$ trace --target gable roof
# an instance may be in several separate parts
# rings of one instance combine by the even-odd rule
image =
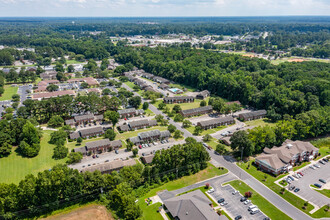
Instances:
[[[196,108],[184,110],[182,110],[182,114],[198,113],[200,112],[212,110],[214,108],[210,105],[208,106],[207,106]]]
[[[80,133],[82,136],[91,134],[96,133],[102,133],[104,132],[103,128],[99,126],[100,127],[95,127],[82,130],[80,130]]]
[[[164,203],[167,208],[175,219],[176,217],[181,220],[217,220],[221,219],[219,215],[215,213],[215,211],[211,208],[210,204],[212,203],[200,190],[196,190],[188,193],[165,200]]]
[[[234,118],[231,116],[227,116],[229,117],[222,117],[209,120],[202,121],[198,122],[201,126],[207,126],[216,124],[221,123],[225,123],[234,121]]]

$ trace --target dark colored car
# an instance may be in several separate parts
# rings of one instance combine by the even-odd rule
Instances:
[[[319,184],[317,183],[314,183],[314,187],[315,186],[319,188],[323,187]]]
[[[243,202],[247,200],[247,198],[245,197],[241,197],[240,201]]]
[[[300,191],[300,188],[297,188],[293,191],[296,192]]]
[[[323,157],[323,161],[328,162],[328,159],[324,158]]]
[[[243,216],[239,215],[235,217],[235,220],[238,220],[243,218],[241,217]]]
[[[319,179],[319,181],[325,184],[326,184],[326,181],[323,179]]]
[[[218,203],[221,203],[225,201],[225,200],[226,199],[222,198],[218,200]]]
[[[289,190],[294,190],[295,188],[295,186],[290,186]]]

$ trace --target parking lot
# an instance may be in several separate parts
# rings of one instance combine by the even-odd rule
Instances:
[[[220,182],[218,182],[214,183],[210,185],[215,189],[214,193],[209,194],[215,198],[217,202],[219,199],[224,198],[226,202],[228,202],[229,203],[221,207],[234,218],[239,215],[241,215],[243,220],[244,219],[249,219],[254,220],[258,219],[262,220],[267,217],[267,216],[262,213],[261,211],[253,215],[248,211],[248,207],[254,204],[250,203],[246,205],[242,202],[240,200],[242,196],[238,191],[235,195],[231,194],[235,191],[234,188],[229,185],[222,187]]]
[[[319,162],[318,163],[319,159],[318,161],[313,161],[313,163],[311,164],[317,164],[321,167],[313,169],[309,167],[313,165],[310,165],[309,165],[298,171],[302,173],[303,175],[302,177],[297,179],[298,178],[294,177],[294,181],[291,182],[290,186],[295,186],[295,188],[301,189],[297,192],[292,193],[296,193],[305,200],[309,201],[318,206],[321,207],[327,204],[330,204],[330,199],[322,194],[311,188],[310,185],[312,185],[316,183],[322,185],[321,189],[325,189],[325,188],[329,189],[330,174],[329,169],[330,171],[330,162],[325,163],[324,165]],[[319,179],[323,179],[327,182],[327,186],[325,186],[325,184],[320,182]]]

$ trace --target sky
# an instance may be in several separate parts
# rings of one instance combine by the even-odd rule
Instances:
[[[326,15],[330,16],[330,0],[0,0],[0,17],[158,17],[187,16],[267,16],[304,15]]]

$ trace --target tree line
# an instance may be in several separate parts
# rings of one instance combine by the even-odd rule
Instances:
[[[209,158],[208,154],[201,144],[191,140],[187,140],[188,144],[175,146],[173,148],[157,152],[152,166],[145,167],[140,164],[133,166],[125,167],[118,172],[115,171],[110,174],[101,174],[100,171],[81,173],[64,165],[58,165],[49,170],[42,171],[35,176],[31,175],[26,176],[19,184],[0,184],[0,215],[7,219],[32,217],[84,201],[89,201],[98,199],[114,211],[115,215],[120,218],[135,220],[142,216],[142,211],[135,202],[136,198],[141,196],[149,191],[150,189],[170,180],[195,173],[202,169],[206,168]],[[170,161],[168,157],[172,158]],[[176,152],[177,149],[180,153]]]

